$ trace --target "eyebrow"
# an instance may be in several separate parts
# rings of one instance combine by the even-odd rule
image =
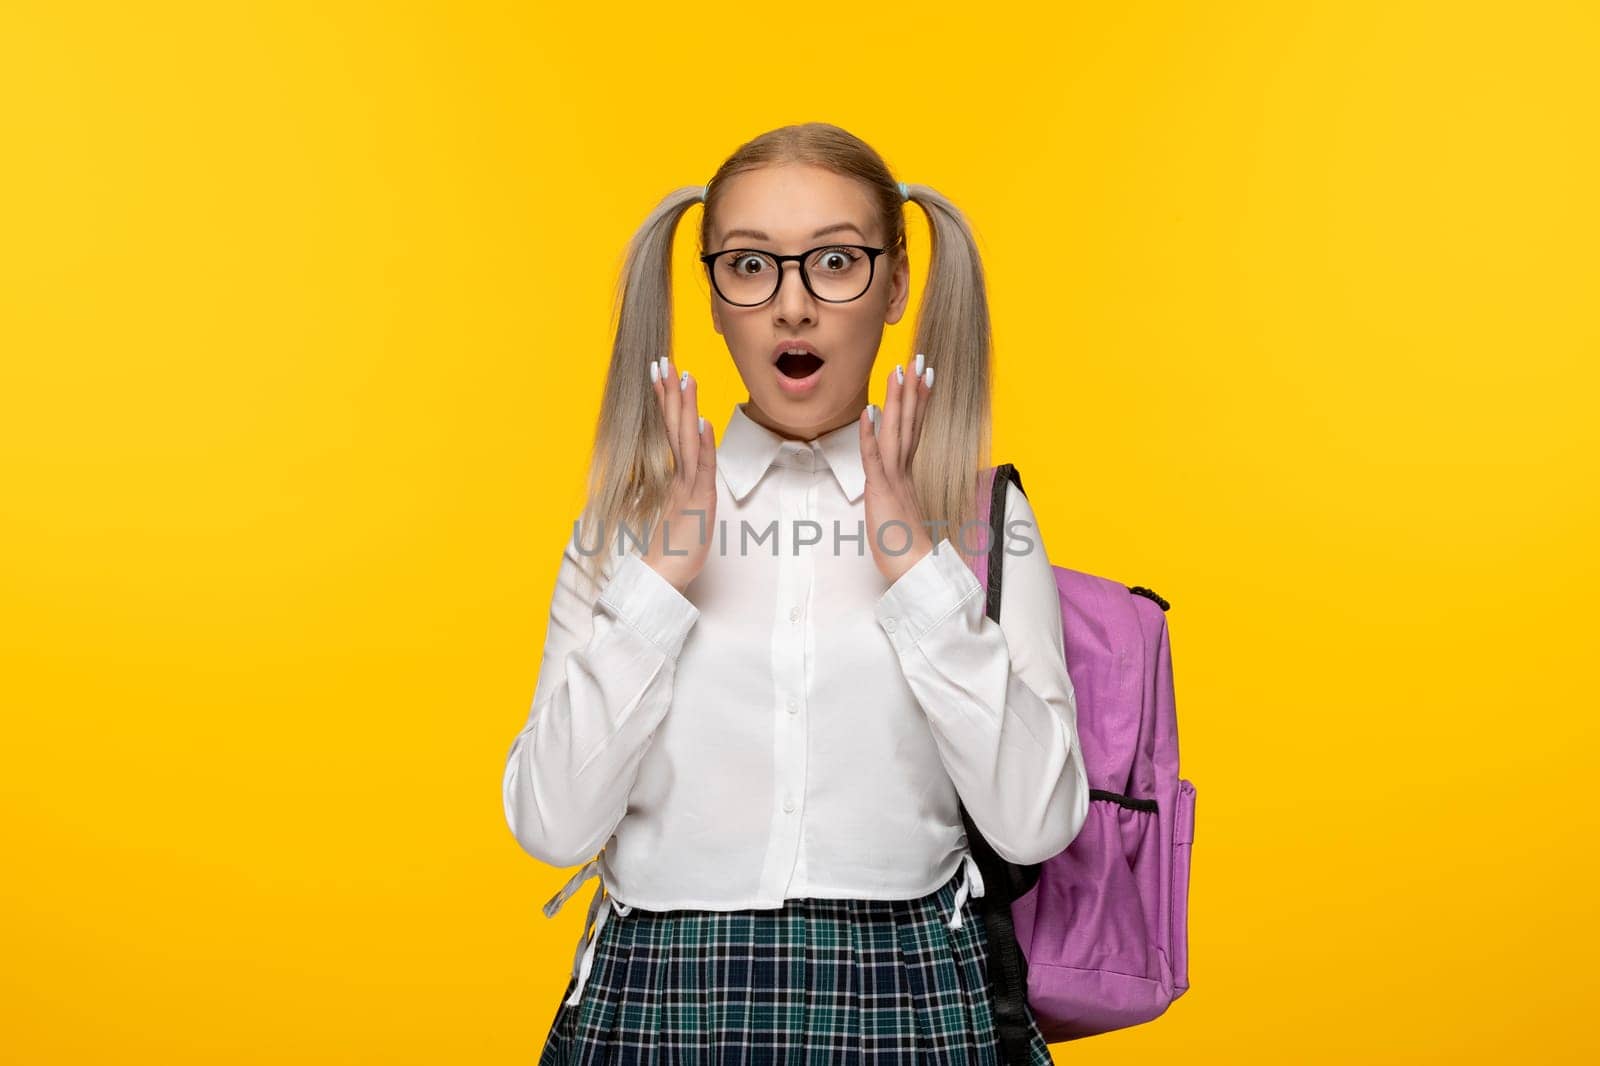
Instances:
[[[853,230],[865,240],[865,233],[852,222],[840,222],[821,228],[812,234],[813,238],[821,237],[831,233],[847,230]],[[749,229],[738,228],[727,231],[724,235],[724,241],[736,237],[747,237],[760,240],[769,240],[773,239],[766,233]]]

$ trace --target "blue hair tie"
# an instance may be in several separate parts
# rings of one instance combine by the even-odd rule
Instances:
[[[901,192],[903,201],[910,199],[908,189],[907,183],[903,182],[899,182],[898,185]]]
[[[699,199],[701,203],[705,202],[709,187],[709,183],[702,186],[702,190]]]

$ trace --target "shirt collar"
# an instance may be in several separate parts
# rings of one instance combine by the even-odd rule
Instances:
[[[717,467],[734,498],[742,501],[776,461],[788,462],[786,457],[810,449],[814,463],[818,457],[825,461],[846,498],[853,502],[864,492],[864,471],[860,452],[858,423],[852,422],[808,441],[792,441],[756,422],[745,413],[743,402],[734,406],[717,446]]]

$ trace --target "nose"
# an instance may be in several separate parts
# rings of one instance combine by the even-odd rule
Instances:
[[[798,261],[781,264],[780,282],[772,304],[776,323],[791,326],[801,322],[814,322],[816,302],[805,286]]]

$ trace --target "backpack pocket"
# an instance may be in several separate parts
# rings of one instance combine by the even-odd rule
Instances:
[[[1029,966],[1029,999],[1048,1041],[1063,1040],[1138,1024],[1159,1015],[1172,997],[1165,940],[1167,895],[1162,877],[1171,867],[1162,861],[1164,839],[1155,802],[1092,789],[1087,821],[1067,850],[1048,860],[1037,887],[1013,905],[1013,915]]]
[[[1087,821],[1070,848],[1051,860],[1050,889],[1065,898],[1039,899],[1040,908],[1052,911],[1052,963],[1085,970],[1098,970],[1144,980],[1155,980],[1161,972],[1155,953],[1161,900],[1155,873],[1160,839],[1157,811],[1130,804],[1125,797],[1111,798],[1098,793],[1090,801]]]

